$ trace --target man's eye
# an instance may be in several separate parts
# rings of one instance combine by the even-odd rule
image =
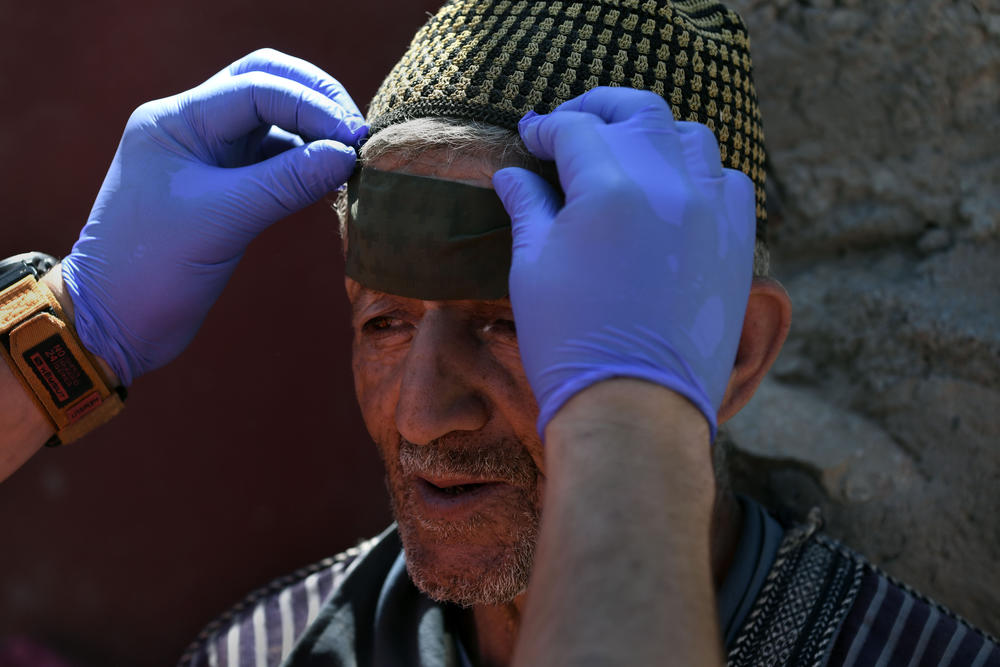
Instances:
[[[374,334],[380,334],[391,333],[399,330],[406,324],[403,320],[396,318],[385,316],[379,316],[366,321],[362,328],[365,333]]]
[[[485,331],[502,335],[516,336],[516,323],[512,320],[502,319],[498,319],[492,321],[484,327]]]

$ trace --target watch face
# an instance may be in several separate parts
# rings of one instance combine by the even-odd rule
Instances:
[[[58,262],[54,257],[40,252],[27,252],[0,261],[0,289],[6,288],[26,276],[31,275],[38,279],[50,270]]]

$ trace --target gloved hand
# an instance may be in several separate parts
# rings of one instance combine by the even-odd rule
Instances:
[[[86,224],[70,255],[63,260],[62,275],[74,305],[77,331],[86,347],[106,361],[125,384],[173,359],[188,345],[252,239],[274,222],[310,204],[347,181],[356,161],[354,146],[368,132],[360,112],[342,85],[315,65],[266,48],[246,56],[192,90],[140,106],[129,119],[120,144]]]
[[[597,88],[561,105],[549,115],[526,114],[518,129],[528,149],[542,160],[555,160],[566,204],[548,183],[533,173],[515,167],[495,173],[493,183],[513,222],[513,254],[509,286],[523,365],[540,406],[539,433],[571,396],[597,382],[614,377],[638,378],[657,383],[686,396],[707,418],[714,442],[717,415],[734,362],[751,284],[755,226],[754,188],[747,175],[721,166],[717,142],[709,129],[699,123],[675,122],[665,101],[654,93],[623,88]]]

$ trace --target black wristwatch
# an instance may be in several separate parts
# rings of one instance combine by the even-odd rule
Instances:
[[[37,281],[54,266],[59,260],[47,254],[39,252],[27,252],[0,261],[0,292],[28,275],[33,275]]]

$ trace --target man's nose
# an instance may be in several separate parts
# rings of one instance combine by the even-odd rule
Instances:
[[[405,360],[396,412],[397,429],[404,439],[416,444],[425,444],[454,431],[474,431],[483,427],[489,419],[487,401],[478,378],[481,349],[479,340],[456,316],[440,311],[430,311],[425,314],[414,335]]]

